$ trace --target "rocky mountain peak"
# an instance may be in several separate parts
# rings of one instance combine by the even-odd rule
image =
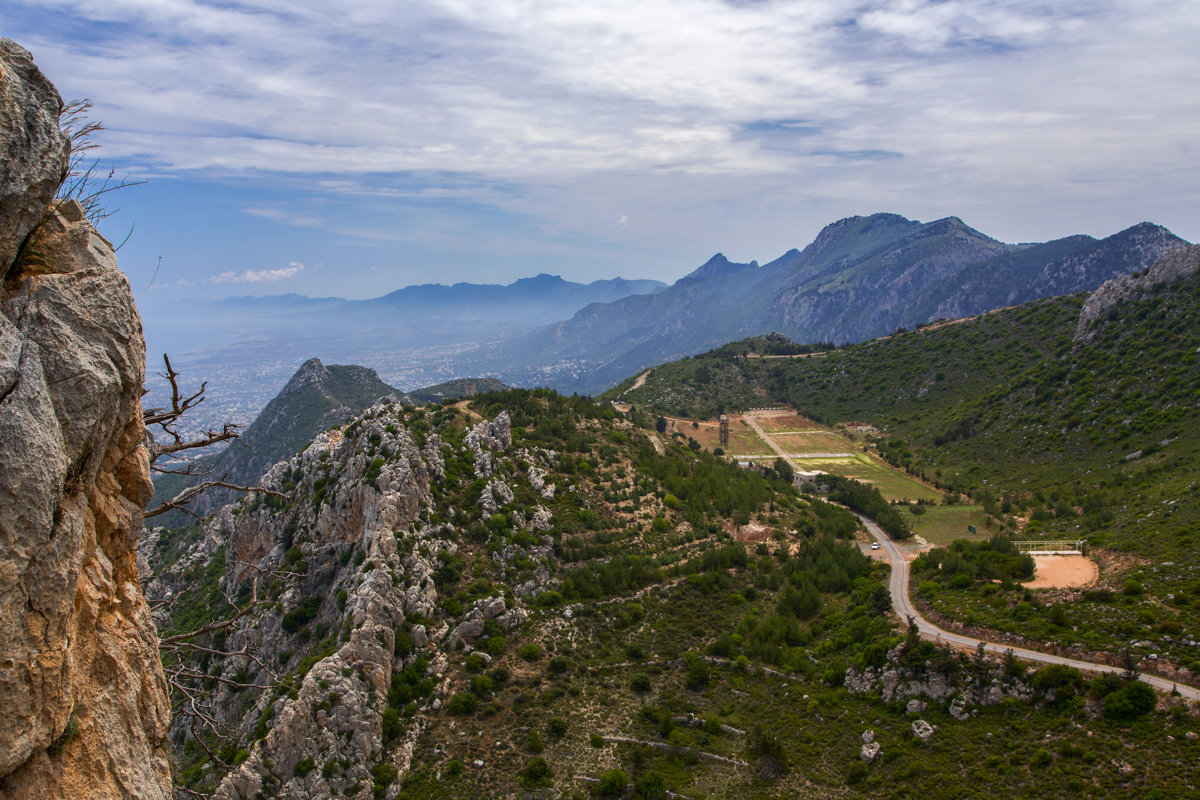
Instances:
[[[701,281],[724,277],[730,275],[750,269],[757,269],[759,265],[757,261],[746,263],[731,262],[723,253],[717,253],[704,264],[682,278],[679,282],[690,281]]]
[[[826,225],[812,242],[801,251],[801,257],[808,262],[827,262],[846,254],[849,248],[859,247],[864,240],[883,242],[898,238],[920,228],[922,223],[892,213],[878,213],[867,216],[854,216],[845,218]]]
[[[287,395],[296,392],[308,385],[326,383],[330,378],[330,372],[319,358],[314,357],[309,359],[302,364],[280,393],[282,395]]]

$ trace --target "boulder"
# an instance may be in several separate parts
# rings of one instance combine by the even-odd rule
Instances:
[[[0,176],[0,280],[4,280],[24,241],[45,214],[68,169],[70,141],[58,126],[63,103],[56,89],[34,64],[31,54],[11,39],[0,39],[0,161],[4,166]]]
[[[864,743],[860,750],[860,758],[867,763],[873,762],[879,755],[881,751],[881,745],[877,742],[872,741],[868,743]]]
[[[454,629],[450,636],[451,642],[460,641],[469,643],[475,641],[483,634],[485,625],[483,619],[479,618],[465,620]]]
[[[971,716],[967,710],[967,702],[962,696],[958,696],[949,704],[948,711],[949,715],[956,720],[961,721],[968,719]]]
[[[529,613],[523,608],[513,608],[503,614],[497,618],[497,622],[507,631],[513,630],[523,624],[528,619]]]
[[[928,740],[934,733],[937,727],[922,719],[917,719],[912,723],[911,730],[913,735],[923,741]]]
[[[425,625],[418,624],[413,626],[410,632],[414,648],[422,650],[428,646],[429,642]]]
[[[484,619],[492,619],[497,617],[506,612],[506,607],[503,595],[490,598],[486,598],[477,602],[476,607],[481,612]]]

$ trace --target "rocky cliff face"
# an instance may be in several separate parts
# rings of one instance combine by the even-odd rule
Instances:
[[[1106,282],[1088,298],[1081,312],[1075,336],[1076,341],[1092,342],[1099,330],[1099,324],[1110,311],[1123,303],[1134,301],[1151,291],[1154,287],[1181,279],[1200,270],[1200,244],[1172,250],[1161,257],[1145,272],[1117,277]]]
[[[36,67],[30,54],[10,39],[0,39],[0,133],[0,157],[4,167],[0,177],[0,279],[4,278],[25,239],[44,214],[67,170],[69,155],[69,141],[58,125],[63,102],[54,87]]]
[[[65,139],[57,133],[58,95],[21,48],[6,40],[0,43],[0,135],[6,175],[0,183],[0,250],[5,276],[0,295],[0,703],[0,797],[167,798],[171,792],[165,741],[170,712],[155,630],[140,589],[134,548],[151,488],[140,405],[145,362],[142,330],[127,280],[117,267],[113,247],[88,224],[79,205],[70,202],[48,217],[31,243],[25,241],[45,214],[66,162]]]
[[[390,402],[372,408],[346,426],[323,432],[302,452],[271,467],[261,482],[285,497],[251,498],[222,510],[193,544],[168,566],[157,537],[149,538],[141,549],[150,570],[158,574],[146,587],[150,595],[171,601],[171,615],[191,619],[208,611],[228,615],[227,607],[207,605],[213,586],[249,605],[250,611],[225,633],[201,643],[213,651],[254,656],[200,657],[186,667],[227,681],[215,689],[198,683],[196,695],[203,712],[229,739],[222,762],[208,761],[192,770],[191,786],[229,800],[248,798],[370,797],[381,770],[404,773],[428,711],[437,709],[446,695],[446,652],[478,640],[487,625],[515,628],[527,618],[524,608],[508,608],[503,596],[486,596],[464,611],[457,626],[440,620],[437,575],[455,560],[459,536],[454,523],[437,521],[435,485],[445,478],[445,453],[466,460],[484,482],[507,457],[512,444],[507,415],[475,425],[457,448],[449,449],[436,433],[413,434],[406,425],[404,405]],[[174,732],[181,743],[193,737],[189,722],[183,721]],[[513,493],[502,480],[486,484],[511,502]]]

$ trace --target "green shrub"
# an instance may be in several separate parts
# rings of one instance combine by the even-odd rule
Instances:
[[[383,798],[387,789],[397,778],[399,773],[397,768],[389,764],[382,763],[374,766],[371,770],[371,774],[373,782],[373,794],[375,798]]]
[[[637,800],[666,800],[668,796],[664,778],[658,771],[652,769],[641,772],[637,777],[634,788]]]
[[[710,669],[708,663],[699,656],[693,653],[689,653],[685,656],[686,684],[689,689],[698,690],[707,686],[710,680]]]
[[[630,687],[634,692],[643,693],[651,691],[651,681],[648,675],[642,673],[638,673],[633,676],[630,682]]]
[[[564,718],[558,717],[554,717],[549,720],[547,728],[550,736],[556,740],[562,739],[566,735],[568,728],[568,723]]]
[[[297,762],[294,769],[294,775],[297,777],[302,777],[306,775],[314,769],[316,765],[313,757],[307,757]]]
[[[545,758],[539,756],[530,759],[520,773],[523,784],[529,788],[541,786],[548,786],[552,784],[553,773]]]
[[[600,734],[594,733],[589,735],[589,744],[591,747],[599,749],[604,747],[606,743],[604,739]]]
[[[542,649],[537,643],[529,642],[521,647],[518,652],[519,657],[528,662],[533,662],[539,660],[542,656]]]
[[[1104,699],[1104,716],[1110,719],[1122,721],[1130,720],[1143,716],[1153,710],[1157,703],[1157,696],[1153,688],[1141,680],[1131,680],[1123,687],[1107,695]]]
[[[451,697],[446,706],[448,713],[455,715],[469,715],[474,713],[477,707],[477,697],[470,692],[458,692]]]
[[[605,772],[601,776],[598,791],[602,797],[619,797],[624,794],[628,781],[628,777],[624,771],[618,768],[614,768]]]

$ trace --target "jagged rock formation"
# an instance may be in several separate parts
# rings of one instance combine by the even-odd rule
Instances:
[[[190,570],[222,566],[226,590],[270,601],[265,608],[247,616],[223,641],[225,651],[255,653],[255,660],[229,656],[217,669],[222,678],[275,688],[255,694],[226,686],[202,699],[207,713],[231,730],[244,753],[214,787],[216,798],[370,796],[373,770],[385,764],[403,772],[424,722],[421,713],[406,723],[388,709],[399,675],[414,674],[425,686],[417,694],[425,710],[437,710],[444,696],[445,648],[470,647],[491,623],[509,631],[528,619],[525,609],[508,607],[503,596],[481,598],[452,632],[446,621],[435,627],[419,620],[437,619],[436,573],[458,551],[454,525],[430,522],[431,484],[444,478],[444,444],[435,433],[418,440],[403,426],[404,405],[392,401],[369,409],[349,425],[320,433],[300,454],[276,464],[262,477],[263,486],[286,493],[287,499],[253,499],[222,509],[190,551],[148,583],[150,594],[189,603]],[[513,445],[507,413],[472,427],[460,448],[463,455],[490,470]],[[154,563],[158,537],[150,537],[141,550],[149,566]],[[320,382],[319,363],[310,362],[309,379]]]
[[[1003,663],[977,657],[971,663],[967,676],[951,662],[937,664],[929,662],[914,666],[903,664],[906,645],[902,643],[888,652],[886,665],[878,668],[868,667],[861,671],[851,668],[844,674],[844,686],[851,694],[877,693],[884,702],[908,700],[908,713],[920,713],[926,705],[917,699],[923,697],[936,702],[951,701],[947,704],[948,714],[961,721],[969,716],[967,709],[972,705],[993,706],[1008,698],[1027,700],[1034,695],[1032,688],[1021,678],[1008,674]]]
[[[0,709],[0,796],[10,800],[53,797],[166,798],[171,784],[164,744],[170,713],[155,629],[140,589],[134,548],[151,491],[140,404],[144,372],[144,348],[141,325],[126,278],[118,269],[112,246],[88,224],[78,203],[70,202],[49,217],[19,262],[9,267],[0,294]],[[25,52],[6,39],[0,43],[0,69],[9,110],[3,113],[1,153],[32,145],[4,179],[2,254],[8,260],[38,221],[28,213],[38,205],[41,217],[64,164],[63,139],[47,130],[62,102]],[[11,88],[24,81],[25,93]]]
[[[1106,282],[1088,298],[1081,312],[1075,336],[1076,341],[1092,342],[1099,331],[1098,323],[1113,309],[1124,303],[1134,301],[1157,286],[1175,281],[1188,276],[1200,269],[1200,244],[1188,247],[1175,249],[1165,254],[1143,273],[1121,276]]]
[[[375,370],[355,365],[326,365],[315,357],[303,363],[286,385],[233,445],[206,463],[216,475],[224,475],[228,481],[241,485],[253,484],[274,463],[297,452],[319,432],[344,424],[370,406],[383,399],[401,399],[401,393],[380,380]],[[237,499],[239,494],[225,489],[216,489],[201,496],[192,506],[194,513],[205,514]],[[162,494],[172,494],[177,485],[166,480],[161,487]]]
[[[0,133],[0,163],[4,164],[0,178],[0,280],[4,279],[26,237],[42,217],[64,177],[68,165],[69,141],[57,124],[63,103],[56,89],[34,64],[31,54],[12,40],[0,38]]]
[[[455,433],[451,443],[428,429],[428,414],[391,401],[372,407],[345,426],[320,433],[302,452],[269,468],[261,484],[285,496],[254,496],[222,509],[188,545],[171,552],[173,535],[155,531],[140,546],[150,597],[170,601],[160,620],[169,634],[176,619],[229,613],[222,595],[242,603],[260,602],[216,640],[201,642],[211,650],[183,666],[228,681],[214,690],[200,678],[193,696],[200,711],[226,736],[222,760],[191,767],[187,785],[228,800],[247,798],[370,797],[381,773],[406,771],[416,739],[446,700],[452,675],[446,656],[479,648],[487,661],[486,640],[521,629],[530,616],[523,597],[545,590],[551,580],[541,560],[549,557],[551,539],[538,532],[550,523],[547,509],[534,505],[526,516],[512,507],[514,487],[532,496],[528,473],[545,475],[557,458],[552,451],[514,449],[509,414],[502,412]],[[520,572],[513,562],[535,564],[533,578],[509,594],[489,592],[447,615],[457,601],[440,593],[439,581],[457,580],[466,563],[458,556],[469,520],[485,520],[490,497],[506,529],[522,535],[525,545],[510,544],[493,556],[497,572]],[[453,476],[502,474],[513,487],[494,476],[470,509],[446,494]],[[195,736],[186,715],[175,722],[171,736],[180,747]],[[215,608],[210,604],[214,587],[220,590]]]

